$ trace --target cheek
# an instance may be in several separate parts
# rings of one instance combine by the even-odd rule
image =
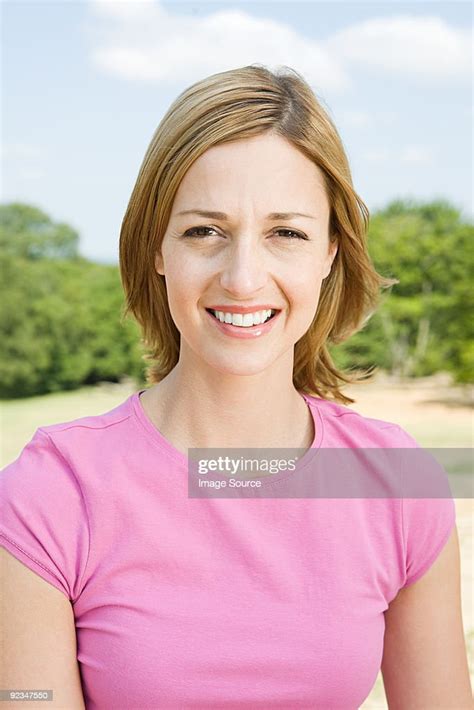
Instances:
[[[202,302],[203,294],[208,286],[207,275],[202,263],[188,257],[182,259],[174,258],[167,263],[166,278],[167,292],[169,309],[173,320],[178,329],[182,334],[189,333],[195,328],[200,328],[202,315],[198,307]]]
[[[319,269],[312,269],[311,271],[303,270],[296,271],[291,274],[291,278],[286,279],[286,290],[289,297],[298,307],[308,310],[316,306],[317,299],[318,299],[322,283],[322,277]]]
[[[198,292],[201,291],[206,279],[202,263],[195,259],[190,258],[184,254],[182,260],[176,256],[167,263],[166,277],[168,294],[177,302],[188,302],[193,300]]]
[[[290,312],[291,320],[294,325],[297,336],[300,337],[307,331],[313,322],[317,312],[322,282],[321,277],[317,271],[314,271],[310,274],[302,274],[302,278],[297,281],[293,280],[291,293],[288,293],[290,308]]]

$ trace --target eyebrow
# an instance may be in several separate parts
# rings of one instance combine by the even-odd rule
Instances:
[[[198,209],[189,209],[177,213],[177,216],[191,214],[195,214],[203,217],[225,221],[229,221],[229,216],[223,212]],[[280,220],[288,220],[297,217],[303,217],[315,220],[318,219],[314,216],[298,212],[273,212],[267,215],[266,219],[271,221]]]

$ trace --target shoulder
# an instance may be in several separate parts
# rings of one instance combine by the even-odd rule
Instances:
[[[40,431],[53,438],[57,435],[72,430],[82,431],[89,430],[103,430],[113,426],[129,419],[132,412],[132,399],[134,395],[132,395],[113,408],[103,413],[94,415],[89,415],[39,427]]]
[[[324,431],[324,437],[323,446],[384,447],[404,447],[419,446],[414,438],[396,422],[380,418],[370,417],[362,414],[341,403],[311,395],[306,395],[309,404],[319,415]]]
[[[32,440],[26,445],[30,447],[32,443],[46,447],[57,456],[61,456],[70,465],[75,461],[83,461],[103,451],[114,449],[128,440],[128,428],[133,417],[132,395],[118,405],[111,409],[99,414],[84,416],[48,425],[40,426],[36,431]]]
[[[38,427],[31,438],[23,446],[16,459],[9,463],[1,470],[0,483],[3,505],[7,498],[12,501],[26,497],[31,501],[48,495],[50,505],[53,500],[61,508],[61,502],[74,495],[83,495],[83,484],[97,476],[97,471],[103,471],[103,461],[110,457],[110,452],[115,451],[120,455],[119,444],[128,446],[129,440],[125,429],[130,418],[130,398],[118,406],[102,414],[86,416],[57,423]]]
[[[1,510],[0,545],[31,569],[62,591],[71,599],[76,595],[80,578],[85,567],[89,546],[89,521],[86,501],[80,479],[77,472],[46,432],[39,427],[17,457],[0,472],[0,506]]]

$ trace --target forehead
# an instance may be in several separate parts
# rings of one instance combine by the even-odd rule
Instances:
[[[263,211],[305,211],[317,205],[323,208],[328,208],[322,172],[313,162],[287,140],[277,135],[266,134],[213,146],[198,158],[189,169],[181,182],[174,201],[173,212],[192,206],[212,209],[235,210],[261,204]]]

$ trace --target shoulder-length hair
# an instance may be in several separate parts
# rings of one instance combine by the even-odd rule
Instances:
[[[296,389],[306,393],[348,404],[356,401],[341,393],[343,383],[357,384],[373,377],[375,369],[342,371],[335,366],[327,347],[328,343],[340,344],[363,327],[380,304],[381,290],[399,282],[376,273],[367,249],[369,210],[353,188],[350,169],[341,138],[333,122],[303,77],[293,69],[284,66],[273,72],[259,63],[243,67],[214,74],[190,86],[175,99],[159,124],[147,149],[122,222],[119,247],[120,273],[126,299],[121,320],[131,313],[140,326],[143,346],[151,352],[142,356],[143,360],[152,362],[145,371],[148,384],[158,383],[173,369],[179,359],[180,335],[169,310],[165,280],[155,269],[155,257],[167,228],[175,195],[184,176],[194,161],[212,146],[271,132],[287,139],[322,171],[330,209],[329,238],[331,242],[338,241],[338,250],[329,275],[322,282],[319,304],[312,325],[294,346],[293,383]]]

